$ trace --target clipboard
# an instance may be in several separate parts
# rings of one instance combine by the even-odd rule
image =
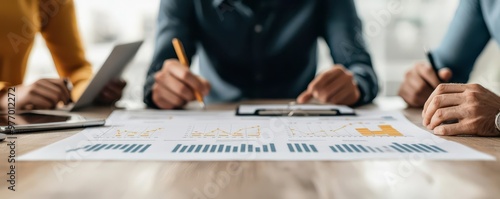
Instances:
[[[264,104],[260,105],[241,105],[237,107],[236,112],[236,116],[356,116],[354,109],[347,106],[335,105],[327,105],[305,104]]]

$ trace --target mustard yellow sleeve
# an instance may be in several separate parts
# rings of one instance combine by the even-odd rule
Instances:
[[[9,83],[8,82],[4,82],[0,81],[0,92],[1,92],[7,89],[9,85]]]
[[[70,79],[74,86],[72,94],[73,101],[74,100],[78,99],[83,92],[92,76],[93,72],[90,63],[86,60],[83,46],[78,29],[76,18],[75,8],[73,0],[40,0],[40,13],[45,14],[49,18],[44,22],[42,19],[42,26],[41,33],[46,42],[46,44],[50,51],[57,70],[60,77],[66,77]],[[52,10],[46,9],[48,8],[52,8]]]

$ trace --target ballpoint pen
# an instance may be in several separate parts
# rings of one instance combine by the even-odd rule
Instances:
[[[426,52],[427,57],[430,64],[438,79],[442,84],[443,82],[443,81],[439,75],[439,70],[436,65],[431,51],[425,50]]]

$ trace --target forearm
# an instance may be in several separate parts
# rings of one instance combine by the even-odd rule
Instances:
[[[154,51],[153,61],[148,71],[144,88],[144,101],[148,107],[159,108],[152,100],[152,87],[155,82],[154,75],[162,69],[165,60],[175,58],[177,58],[172,43],[172,38],[177,38],[182,41],[186,54],[190,62],[192,57],[196,52],[196,35],[192,31],[191,25],[194,24],[194,6],[192,1],[180,0],[162,0],[160,3],[160,10],[158,16],[157,32],[155,52]]]
[[[371,66],[364,64],[355,64],[350,67],[350,71],[353,72],[359,91],[360,89],[361,96],[360,94],[360,99],[358,101],[354,106],[358,106],[370,103],[377,96],[379,89],[377,77]]]
[[[475,62],[479,55],[483,50],[491,36],[484,20],[480,5],[480,1],[474,0],[462,0],[450,25],[449,28],[440,45],[435,51],[433,51],[436,63],[439,68],[447,67],[451,69],[453,73],[452,78],[450,82],[457,83],[466,83],[469,79],[469,77]]]

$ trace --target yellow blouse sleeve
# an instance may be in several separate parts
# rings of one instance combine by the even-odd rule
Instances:
[[[0,93],[8,88],[9,84],[8,82],[4,82],[0,81]]]
[[[70,79],[74,86],[72,93],[73,100],[78,99],[83,92],[92,76],[92,67],[85,57],[84,48],[79,34],[75,11],[74,0],[68,0],[64,1],[58,0],[40,0],[40,12],[48,15],[49,18],[44,25],[42,20],[41,33],[46,42],[46,44],[50,51],[57,70],[60,77],[66,77]],[[54,5],[52,12],[46,12],[47,10],[41,5]]]

